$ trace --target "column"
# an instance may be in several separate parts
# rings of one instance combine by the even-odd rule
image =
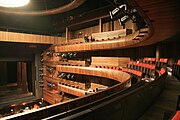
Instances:
[[[103,32],[102,31],[102,20],[103,19],[99,18],[99,33]]]

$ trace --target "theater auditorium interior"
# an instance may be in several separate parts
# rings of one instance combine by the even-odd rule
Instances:
[[[0,119],[5,120],[15,119],[18,120],[37,120],[41,119],[46,120],[63,119],[68,120],[72,119],[77,120],[180,120],[180,20],[180,4],[179,0],[0,0]]]

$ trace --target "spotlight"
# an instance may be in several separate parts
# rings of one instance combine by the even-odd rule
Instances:
[[[118,19],[118,20],[120,24],[121,25],[122,25],[127,21],[129,20],[128,12],[128,8],[126,4],[123,4],[117,7],[112,11],[109,12],[110,14],[111,19]]]

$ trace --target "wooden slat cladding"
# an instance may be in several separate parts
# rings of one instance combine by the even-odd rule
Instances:
[[[65,66],[57,65],[56,70],[61,72],[65,72],[79,74],[86,75],[95,76],[107,78],[112,79],[119,82],[125,82],[126,80],[131,78],[131,76],[127,73],[121,71],[117,71],[108,69],[92,68],[88,67],[84,67],[70,66]]]
[[[84,51],[99,50],[103,50],[112,49],[132,47],[132,46],[136,45],[136,44],[146,40],[150,37],[149,29],[147,28],[143,28],[138,30],[132,34],[130,34],[126,36],[120,38],[116,38],[112,40],[103,41],[99,42],[91,42],[79,44],[73,45],[59,46],[55,46],[55,52],[63,52],[80,51]],[[143,33],[140,32],[145,30],[147,30],[145,34],[144,33],[142,37],[137,37]],[[139,39],[137,40],[134,39]]]
[[[44,94],[43,99],[49,103],[52,104],[58,103],[62,100],[62,96],[61,96],[56,93],[54,93],[45,89],[44,88],[44,92],[43,90]]]
[[[91,65],[94,65],[92,66],[97,65],[102,65],[111,66],[115,66],[124,67],[129,63],[130,59],[129,57],[92,57],[92,61]]]
[[[91,83],[91,85],[90,89],[102,88],[107,89],[109,87],[107,86],[95,83]]]
[[[87,61],[73,60],[70,60],[66,61],[61,61],[57,62],[60,64],[58,65],[62,65],[75,66],[85,66],[83,67],[87,66],[88,66],[88,65]]]
[[[151,37],[147,40],[137,44],[136,46],[142,46],[148,45],[161,41],[165,40],[170,37],[178,33],[179,33],[180,29],[179,30],[180,22],[180,13],[179,15],[180,7],[179,8],[180,4],[177,0],[166,1],[160,0],[153,1],[155,0],[147,0],[149,1],[143,0],[133,0],[134,2],[134,3],[138,4],[139,8],[137,7],[138,12],[141,12],[142,17],[150,22],[148,22],[148,27],[152,27],[153,31],[152,31],[153,33]],[[146,11],[148,12],[143,12]],[[142,9],[139,9],[140,8]]]
[[[65,38],[63,37],[58,37],[50,36],[40,35],[28,34],[20,33],[10,32],[6,32],[0,31],[0,41],[9,42],[14,42],[29,43],[34,43],[49,44],[59,44],[65,41]]]
[[[124,29],[120,29],[122,30],[111,31],[99,33],[94,33],[92,34],[92,38],[96,40],[107,40],[112,39],[119,38],[123,36],[125,36],[129,33],[126,32],[129,30]]]
[[[58,87],[59,87],[59,91],[61,91],[72,95],[80,97],[85,96],[86,91],[84,90],[79,89],[67,86],[59,84]]]
[[[84,43],[84,38],[75,38],[77,39],[72,39],[68,40],[68,44],[75,44]]]

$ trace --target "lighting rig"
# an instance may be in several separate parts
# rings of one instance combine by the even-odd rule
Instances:
[[[121,3],[120,5],[115,2],[112,3],[111,1],[111,3],[115,6],[115,7],[116,8],[109,12],[109,13],[112,20],[117,19],[119,21],[120,25],[124,26],[125,24],[128,20],[132,20],[134,24],[135,22],[138,27],[142,27],[146,25],[145,21],[144,20],[141,16],[137,11],[136,9],[131,7],[126,3]]]

